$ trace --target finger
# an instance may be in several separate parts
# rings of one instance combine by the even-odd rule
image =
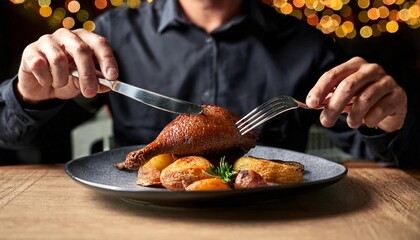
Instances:
[[[311,108],[317,108],[324,100],[329,93],[334,91],[337,85],[347,77],[352,74],[358,71],[359,67],[366,61],[361,58],[357,57],[353,58],[346,62],[337,66],[326,72],[322,75],[315,85],[309,92],[307,96],[306,101],[307,105]]]
[[[46,59],[48,60],[49,70],[51,72],[52,80],[51,85],[55,88],[60,88],[66,86],[68,82],[68,57],[66,52],[62,48],[60,44],[53,35],[43,35],[38,41],[38,50],[44,54]]]
[[[118,77],[118,69],[117,62],[114,56],[110,43],[103,37],[89,32],[82,29],[80,29],[75,31],[75,32],[82,40],[88,44],[93,51],[93,53],[98,62],[102,73],[105,78],[112,80],[116,80]]]
[[[30,44],[24,51],[22,55],[22,61],[20,71],[30,76],[34,76],[37,80],[38,84],[42,86],[51,86],[52,82],[53,82],[51,73],[49,67],[48,61],[42,53],[37,49],[36,44]],[[22,80],[24,79],[19,78]]]
[[[60,44],[65,50],[73,59],[78,71],[79,75],[79,79],[80,89],[83,95],[88,98],[93,97],[97,94],[98,90],[98,84],[96,76],[96,71],[94,62],[93,57],[93,51],[90,46],[75,34],[67,30],[57,30],[56,33],[60,42]],[[67,74],[68,77],[68,71]]]
[[[407,99],[404,90],[400,87],[396,87],[394,91],[386,96],[374,106],[370,110],[366,115],[362,121],[369,127],[378,127],[383,130],[387,132],[391,132],[395,131],[399,129],[403,126],[405,118],[407,111]]]
[[[338,84],[334,92],[331,97],[329,102],[327,106],[321,114],[322,124],[327,127],[331,127],[337,120],[339,116],[344,110],[347,111],[350,109],[345,109],[348,104],[353,100],[354,100],[354,96],[358,96],[362,90],[374,83],[376,80],[381,78],[383,74],[382,68],[376,64],[363,64],[361,67],[360,65],[357,71],[349,75]]]
[[[357,128],[361,126],[363,122],[363,124],[370,128],[374,128],[383,120],[388,116],[394,113],[394,109],[393,108],[389,108],[390,104],[392,104],[390,95],[386,96],[369,109],[369,110],[359,124],[353,126],[353,128]],[[348,117],[347,121],[349,125],[349,127],[352,123],[348,120],[350,120]]]
[[[111,89],[110,88],[103,85],[100,85],[99,88],[98,93],[105,93],[110,91]]]
[[[71,79],[71,83],[72,81],[74,87],[79,90],[80,90],[80,87],[79,78],[71,75],[69,75],[69,79]]]
[[[366,117],[369,112],[375,112],[375,108],[382,106],[381,102],[388,98],[387,95],[391,94],[396,85],[391,76],[385,76],[379,81],[369,86],[362,91],[358,96],[354,98],[353,106],[347,117],[347,122],[350,127],[354,128],[358,128],[363,123],[363,119]],[[369,122],[365,122],[366,125],[370,127],[377,124],[371,125],[369,120]],[[378,115],[378,119],[382,117],[381,115]],[[377,111],[381,109],[379,108]]]
[[[367,76],[359,72],[356,72],[349,76],[345,79],[339,84],[329,100],[329,102],[321,113],[322,124],[327,127],[331,127],[338,119],[340,114],[344,111],[349,111],[348,107],[346,108],[349,102],[355,99],[354,96],[358,96],[363,89],[368,85],[374,81],[374,80],[371,76]],[[352,108],[351,108],[350,112],[353,111],[354,103]]]
[[[78,77],[70,76],[72,75],[68,76],[72,79],[73,85],[75,88],[80,89],[79,77],[78,79]],[[99,93],[105,93],[110,91],[111,89],[109,87],[99,84],[98,94]]]

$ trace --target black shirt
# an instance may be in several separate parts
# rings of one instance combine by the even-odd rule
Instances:
[[[280,95],[289,95],[301,100],[305,99],[307,93],[321,74],[339,61],[330,38],[294,18],[280,15],[268,6],[257,4],[253,1],[246,1],[241,13],[231,21],[210,33],[187,21],[183,16],[175,1],[156,1],[152,4],[143,4],[140,9],[118,9],[101,16],[97,21],[96,31],[108,39],[112,45],[121,70],[120,79],[128,83],[173,97],[197,103],[215,104],[225,107],[239,115],[243,115],[269,98]],[[123,145],[130,145],[136,143],[146,143],[152,140],[174,116],[134,102],[112,92],[108,97],[114,118],[115,136],[118,142]],[[309,111],[294,111],[276,119],[263,129],[261,139],[266,144],[304,150],[306,143],[306,134],[310,125],[317,120],[317,112]]]
[[[97,18],[95,32],[107,38],[113,48],[120,70],[120,80],[133,85],[173,97],[197,103],[215,104],[224,107],[241,116],[270,98],[281,95],[288,95],[304,102],[308,92],[323,73],[344,60],[330,37],[294,17],[279,14],[273,8],[258,1],[244,1],[240,14],[230,21],[209,34],[199,27],[185,19],[176,0],[155,0],[152,4],[144,3],[137,9],[121,8],[114,9]],[[17,106],[11,110],[11,104],[18,104],[14,96],[11,80],[3,85],[0,97],[0,109],[2,124],[7,124],[20,133],[0,134],[0,140],[6,145],[20,144],[40,139],[38,131],[42,127],[42,139],[49,139],[58,131],[68,131],[84,118],[80,117],[74,121],[68,120],[54,125],[68,113],[70,108],[75,111],[71,101],[58,107],[29,112]],[[157,110],[115,93],[100,95],[98,101],[109,105],[113,118],[115,139],[118,146],[146,144],[153,140],[163,128],[176,115]],[[259,144],[304,151],[306,146],[309,128],[318,121],[320,111],[299,109],[287,112],[270,121],[261,128]],[[394,160],[396,155],[392,150],[391,143],[395,142],[396,134],[369,135],[347,127],[343,117],[331,130],[333,139],[345,150],[357,158],[383,159]],[[8,112],[18,112],[17,116],[29,119],[26,124],[19,120],[4,120]]]

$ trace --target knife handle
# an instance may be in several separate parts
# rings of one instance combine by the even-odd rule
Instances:
[[[97,77],[100,84],[101,84],[110,88],[111,89],[113,89],[113,83],[117,81],[114,81],[98,77]]]
[[[115,81],[110,80],[98,77],[97,78],[99,83],[110,88],[111,89],[113,89],[113,84]],[[70,76],[71,75],[75,77],[79,77],[78,71],[77,70],[73,70],[70,72]]]

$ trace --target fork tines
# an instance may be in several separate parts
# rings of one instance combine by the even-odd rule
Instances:
[[[256,108],[250,112],[238,121],[235,123],[241,135],[243,135],[250,131],[259,125],[286,111],[297,108],[298,104],[287,96],[280,96],[271,99]]]

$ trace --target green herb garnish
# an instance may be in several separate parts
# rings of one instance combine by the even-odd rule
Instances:
[[[209,176],[221,179],[223,183],[228,183],[232,181],[237,172],[233,170],[233,166],[229,163],[225,161],[225,156],[220,159],[219,166],[215,167],[212,163],[208,171],[203,171],[203,173]]]

